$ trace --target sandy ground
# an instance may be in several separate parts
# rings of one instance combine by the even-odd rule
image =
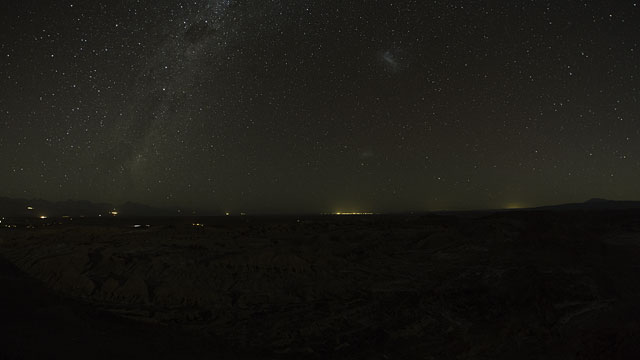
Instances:
[[[328,359],[636,359],[640,349],[640,212],[520,212],[470,216],[392,216],[285,218],[235,218],[128,220],[43,222],[0,230],[2,305],[3,351],[9,358],[86,357],[87,352],[102,358],[142,357],[297,358]]]

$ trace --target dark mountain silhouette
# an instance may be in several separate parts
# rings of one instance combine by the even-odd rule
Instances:
[[[42,216],[53,217],[67,216],[78,217],[82,216],[89,217],[107,216],[113,211],[117,211],[118,216],[139,217],[152,216],[190,216],[195,215],[208,216],[223,215],[222,211],[173,208],[161,208],[132,202],[116,205],[105,203],[95,203],[83,200],[70,200],[55,202],[39,199],[27,199],[0,197],[0,216],[9,217],[38,217]],[[584,202],[553,205],[522,209],[517,210],[543,210],[554,211],[577,210],[615,210],[640,209],[640,201],[630,201],[610,200],[598,198],[593,198]],[[510,210],[487,210],[491,211],[512,211]]]
[[[119,215],[124,216],[177,216],[182,214],[177,210],[179,209],[173,210],[174,209],[157,208],[142,204],[131,202],[127,202],[117,208]]]
[[[596,204],[600,204],[609,202],[612,200],[609,200],[601,198],[593,198],[588,200],[584,203]]]
[[[615,210],[638,209],[640,208],[640,201],[632,201],[610,200],[599,198],[593,198],[581,203],[572,203],[537,207],[532,209],[539,210]]]
[[[106,214],[114,208],[111,205],[102,203],[94,203],[87,201],[78,201],[70,200],[57,202],[53,202],[41,199],[17,199],[4,197],[0,197],[0,215],[5,216],[24,216],[28,217],[51,216],[97,216],[101,214]]]
[[[69,200],[56,202],[49,201],[41,199],[20,199],[4,197],[0,197],[0,216],[11,217],[38,217],[42,216],[53,217],[67,216],[78,217],[82,216],[89,217],[105,216],[109,215],[113,211],[117,211],[118,216],[178,216],[183,213],[177,209],[172,209],[158,208],[138,203],[128,202],[119,206],[106,203],[95,203],[88,201]]]

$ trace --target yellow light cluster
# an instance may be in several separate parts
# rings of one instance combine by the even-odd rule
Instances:
[[[109,214],[113,216],[117,216],[119,213],[119,212],[114,210],[114,211],[109,212]]]
[[[193,223],[192,225],[196,227],[204,227],[204,224],[198,223]]]
[[[505,206],[505,209],[517,209],[526,208],[526,205],[519,203],[510,203]]]
[[[335,215],[374,215],[374,213],[370,212],[336,212]]]

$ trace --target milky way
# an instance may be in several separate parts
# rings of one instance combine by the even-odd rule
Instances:
[[[143,1],[119,3],[45,2],[15,2],[3,6],[1,31],[0,168],[5,169],[0,196],[84,199],[117,203],[130,200],[152,204],[246,211],[395,211],[525,206],[599,198],[640,199],[640,126],[638,119],[640,13],[635,2],[591,3],[506,2],[501,4],[479,2],[263,1],[219,1]]]

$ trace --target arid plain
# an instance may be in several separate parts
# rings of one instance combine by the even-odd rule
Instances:
[[[435,215],[264,217],[69,219],[5,219],[0,230],[0,255],[3,259],[2,304],[5,319],[1,354],[7,358],[76,357],[174,357],[360,359],[630,359],[640,352],[640,211],[524,211]]]

